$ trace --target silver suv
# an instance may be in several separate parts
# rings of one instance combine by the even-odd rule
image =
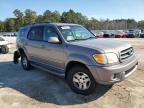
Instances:
[[[95,38],[95,36],[81,25],[74,24],[54,23],[36,23],[38,24],[33,24],[22,27],[19,31],[17,38],[17,50],[14,54],[14,63],[18,63],[18,58],[22,57],[21,58],[21,62],[22,66],[25,70],[29,70],[31,66],[33,66],[47,71],[48,72],[65,78],[72,90],[78,93],[86,95],[92,93],[96,87],[97,83],[102,84],[109,84],[111,85],[115,83],[123,80],[132,74],[136,70],[138,63],[137,59],[134,52],[133,47],[129,44],[124,42],[108,40],[109,39],[101,39]]]

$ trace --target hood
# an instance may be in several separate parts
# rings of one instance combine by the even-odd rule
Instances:
[[[107,39],[101,39],[97,38],[99,39],[92,39],[81,41],[72,42],[72,44],[80,46],[89,48],[97,50],[101,50],[105,52],[113,52],[118,53],[118,52],[126,49],[131,47],[131,45],[129,43],[115,40]]]

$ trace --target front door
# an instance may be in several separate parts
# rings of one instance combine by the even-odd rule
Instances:
[[[64,56],[65,58],[64,47],[65,47],[64,44],[60,43],[62,44],[56,44],[48,43],[48,38],[51,37],[58,37],[59,39],[59,36],[56,29],[52,26],[45,26],[43,36],[43,42],[41,44],[43,47],[40,52],[42,54],[40,55],[42,59],[41,59],[43,63],[44,63],[49,66],[55,69],[58,69],[60,71],[64,71]]]

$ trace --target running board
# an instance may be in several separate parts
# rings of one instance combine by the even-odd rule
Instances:
[[[58,71],[56,72],[57,71],[53,71],[49,69],[43,67],[35,64],[33,63],[31,63],[31,65],[42,70],[54,75],[64,78],[65,76],[65,74]]]

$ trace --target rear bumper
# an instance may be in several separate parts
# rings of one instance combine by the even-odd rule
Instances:
[[[89,69],[94,77],[97,83],[103,84],[107,85],[116,83],[122,81],[131,75],[136,70],[138,65],[138,62],[135,56],[134,59],[129,62],[122,63],[117,65],[106,67],[105,67],[89,66]]]

